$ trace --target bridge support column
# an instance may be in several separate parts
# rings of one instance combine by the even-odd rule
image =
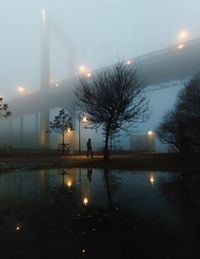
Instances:
[[[40,117],[40,144],[43,148],[44,147],[48,148],[49,146],[49,135],[47,133],[48,128],[49,124],[49,110],[45,109],[42,112],[41,110]]]
[[[20,138],[19,144],[22,149],[24,146],[24,118],[22,115],[20,118],[20,133],[19,140]]]

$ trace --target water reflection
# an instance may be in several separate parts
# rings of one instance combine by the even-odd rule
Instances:
[[[91,258],[133,258],[150,257],[165,258],[190,256],[191,259],[197,251],[198,245],[199,212],[197,209],[200,204],[199,187],[200,182],[199,178],[188,177],[180,174],[156,172],[125,171],[117,170],[87,168],[83,169],[75,169],[61,168],[57,170],[53,169],[24,172],[12,172],[0,175],[0,243],[2,247],[1,258],[12,258],[12,252],[22,258],[25,251],[29,253],[30,258],[78,258],[84,256]],[[190,211],[180,206],[179,199],[175,202],[174,196],[183,198],[184,204],[186,195],[188,200],[193,201]],[[17,243],[8,241],[15,240],[16,231],[20,237]],[[193,222],[197,226],[195,230]],[[194,208],[194,204],[199,205]],[[157,249],[153,249],[156,245]]]

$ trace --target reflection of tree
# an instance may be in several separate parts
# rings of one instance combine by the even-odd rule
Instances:
[[[161,187],[162,192],[166,194],[172,201],[183,207],[196,208],[200,208],[200,177],[198,176],[189,176],[182,174],[180,174],[174,178],[172,179],[174,180],[162,182]]]
[[[109,170],[110,169],[105,168],[104,171],[104,176],[105,186],[107,194],[109,206],[111,208],[113,208],[112,195],[115,191],[119,190],[120,183],[120,179],[122,179],[115,174],[117,173]]]

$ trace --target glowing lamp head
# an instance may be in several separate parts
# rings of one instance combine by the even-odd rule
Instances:
[[[25,92],[25,88],[23,86],[19,86],[17,89],[19,93],[23,94]]]
[[[180,44],[176,47],[179,49],[183,49],[184,47],[184,45],[182,44]]]
[[[68,180],[67,185],[69,188],[72,186],[72,182],[70,181],[69,182]]]
[[[184,30],[179,33],[179,37],[182,41],[183,40],[188,36],[188,32]]]
[[[85,197],[84,196],[83,203],[85,206],[88,204],[88,199]]]
[[[90,73],[88,73],[85,75],[89,78],[93,75]]]
[[[82,122],[85,122],[83,123],[87,122],[87,117],[85,115],[82,119]]]
[[[127,65],[128,65],[132,64],[132,60],[128,60],[124,63]]]
[[[154,132],[150,130],[147,132],[148,136],[151,136],[153,133]]]

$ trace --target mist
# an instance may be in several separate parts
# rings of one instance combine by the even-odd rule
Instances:
[[[28,95],[37,91],[41,88],[41,52],[42,30],[42,10],[45,8],[48,18],[55,27],[56,33],[51,33],[50,44],[50,58],[49,62],[50,66],[50,83],[55,84],[62,80],[69,79],[80,72],[80,68],[83,67],[89,72],[110,64],[118,60],[133,60],[147,54],[181,44],[188,41],[199,38],[199,11],[200,3],[196,0],[192,0],[189,2],[185,0],[151,0],[119,1],[109,0],[97,1],[87,0],[83,2],[79,0],[73,1],[66,1],[62,0],[54,1],[37,0],[29,2],[25,0],[12,0],[4,1],[2,0],[0,12],[1,21],[0,26],[1,33],[0,64],[0,94],[12,107],[12,99],[14,98]],[[167,89],[169,98],[165,105],[160,109],[163,94],[152,93],[153,113],[151,120],[146,124],[142,126],[144,133],[147,128],[154,127],[163,115],[165,111],[170,109],[174,102],[177,93],[182,84],[179,84],[177,89]],[[23,92],[19,90],[19,87],[23,88]]]

